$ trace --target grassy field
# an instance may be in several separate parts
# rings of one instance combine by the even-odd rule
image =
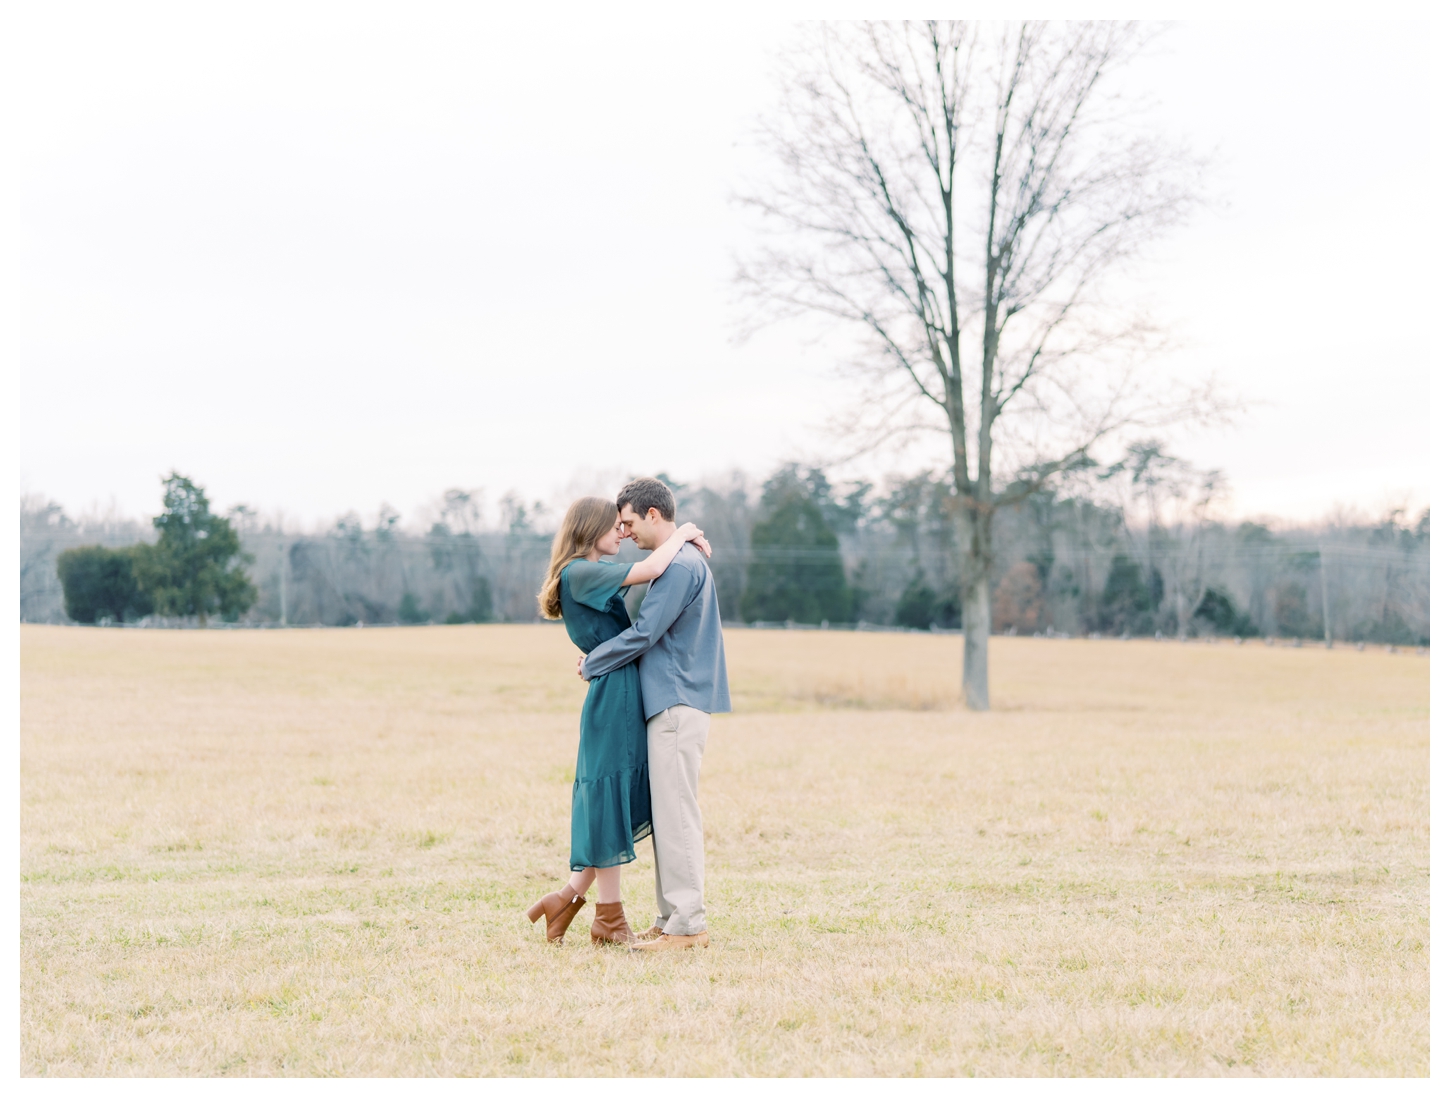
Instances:
[[[1427,1074],[1429,1062],[1429,659],[1371,651],[1114,641],[993,639],[994,713],[968,714],[952,702],[960,640],[928,635],[732,631],[726,637],[738,712],[715,719],[703,773],[711,949],[648,958],[589,946],[586,911],[558,950],[521,913],[564,875],[580,685],[562,628],[525,626],[352,630],[166,632],[21,627],[21,1060],[28,1075],[495,1074],[985,1074]],[[653,896],[649,845],[625,874],[627,912],[645,926]]]

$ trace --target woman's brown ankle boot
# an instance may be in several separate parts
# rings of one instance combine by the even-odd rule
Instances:
[[[591,939],[596,946],[610,943],[628,945],[635,937],[625,917],[622,902],[604,903],[596,902],[596,914],[591,929]]]
[[[584,897],[574,891],[571,885],[567,884],[556,893],[547,894],[529,908],[526,914],[530,922],[535,922],[542,916],[546,917],[546,941],[555,943],[562,938],[575,916],[585,903]]]

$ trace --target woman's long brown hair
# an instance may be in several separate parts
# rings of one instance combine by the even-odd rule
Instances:
[[[563,570],[572,561],[584,558],[598,540],[611,530],[618,521],[618,511],[614,502],[598,497],[584,497],[572,502],[554,539],[547,576],[537,599],[544,618],[557,619],[562,615],[559,587]]]

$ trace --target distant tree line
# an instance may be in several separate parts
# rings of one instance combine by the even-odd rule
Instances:
[[[402,530],[397,512],[385,505],[369,527],[355,514],[344,515],[322,534],[297,534],[260,521],[254,509],[236,506],[226,515],[213,514],[203,489],[177,474],[166,480],[162,514],[148,524],[116,517],[74,519],[52,501],[27,496],[21,506],[21,616],[23,621],[100,624],[197,622],[320,625],[453,623],[533,620],[538,579],[546,563],[551,533],[543,529],[542,509],[505,495],[501,527],[484,530],[475,494],[458,490],[445,492],[432,525],[422,534]]]
[[[1086,466],[999,514],[992,574],[992,630],[999,633],[1293,637],[1412,645],[1429,643],[1429,513],[1296,527],[1214,519],[1223,481],[1145,441],[1110,467]],[[496,524],[484,524],[477,492],[445,492],[427,530],[407,530],[386,505],[370,524],[349,513],[323,532],[300,535],[261,521],[248,507],[213,515],[203,491],[183,476],[166,481],[162,513],[148,526],[122,520],[74,520],[52,502],[27,497],[21,509],[21,615],[27,621],[131,622],[224,621],[301,625],[408,624],[537,620],[534,596],[546,563],[552,530],[545,509],[505,495]],[[836,485],[819,469],[787,464],[759,486],[739,474],[695,485],[672,481],[682,515],[703,525],[715,549],[712,565],[724,618],[745,623],[870,624],[913,629],[960,629],[960,585],[947,478],[933,474]],[[639,555],[627,542],[620,559]]]
[[[1410,521],[1398,510],[1373,523],[1344,521],[1299,528],[1216,521],[1211,506],[1223,493],[1222,477],[1169,456],[1157,442],[1132,445],[1121,463],[1104,468],[1083,465],[1057,488],[1048,487],[999,513],[999,548],[992,567],[992,630],[996,633],[1275,637],[1429,644],[1429,510]],[[864,621],[918,629],[958,629],[961,623],[954,531],[944,502],[951,489],[944,476],[894,478],[878,488],[857,482],[834,490],[819,471],[787,467],[768,482],[751,517],[751,544],[743,559],[728,546],[713,563],[717,577],[733,567],[736,584],[721,583],[722,608],[745,621]],[[683,491],[683,510],[714,535],[725,515],[742,513],[738,494],[722,516],[719,493]]]

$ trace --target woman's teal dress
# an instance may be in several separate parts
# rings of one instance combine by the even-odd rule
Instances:
[[[617,866],[635,860],[634,843],[651,833],[651,811],[645,718],[637,663],[632,662],[590,682],[581,715],[580,736],[573,792],[571,831],[571,869]],[[630,565],[580,559],[567,564],[561,576],[560,593],[563,620],[571,640],[586,654],[631,626],[620,592]]]

